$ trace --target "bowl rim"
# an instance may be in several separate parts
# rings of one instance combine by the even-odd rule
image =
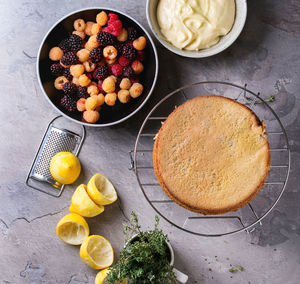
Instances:
[[[144,27],[136,20],[132,17],[125,13],[113,8],[106,7],[100,6],[102,7],[89,7],[81,9],[76,10],[69,13],[58,20],[51,26],[43,38],[39,47],[37,55],[36,68],[37,75],[38,79],[38,82],[44,96],[56,111],[58,111],[60,114],[74,122],[85,126],[94,127],[103,127],[112,126],[123,122],[131,117],[139,111],[146,103],[149,99],[155,87],[157,81],[158,75],[159,63],[157,50],[154,42],[150,35]],[[135,24],[139,26],[147,36],[150,42],[154,52],[155,64],[155,70],[153,82],[149,92],[142,103],[132,112],[123,118],[116,121],[110,123],[100,124],[93,124],[84,122],[73,118],[63,112],[51,101],[46,92],[44,88],[41,80],[39,64],[40,62],[41,51],[49,34],[50,34],[57,25],[67,18],[77,13],[82,12],[88,10],[107,10],[118,13],[132,20]]]
[[[242,9],[242,20],[240,25],[235,35],[227,42],[220,47],[220,49],[210,53],[211,54],[203,54],[197,51],[190,51],[182,49],[180,49],[174,46],[157,33],[157,32],[152,23],[152,19],[150,15],[150,2],[154,0],[147,0],[146,7],[146,14],[147,20],[152,32],[158,41],[166,48],[170,51],[174,53],[183,57],[194,58],[207,58],[213,56],[222,52],[232,45],[234,43],[241,33],[244,27],[246,21],[247,15],[247,0],[235,0],[235,3],[240,2]],[[202,49],[204,50],[208,50],[211,48],[205,48],[207,49]]]

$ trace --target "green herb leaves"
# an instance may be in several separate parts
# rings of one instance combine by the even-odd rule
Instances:
[[[275,97],[274,95],[270,95],[267,99],[265,99],[262,101],[258,100],[253,101],[251,98],[251,100],[249,99],[248,101],[244,102],[244,105],[252,105],[263,104],[263,101],[265,102],[273,102],[275,101]]]
[[[167,236],[158,228],[159,220],[157,216],[155,217],[156,222],[153,230],[143,232],[138,222],[138,216],[132,211],[130,222],[124,225],[124,231],[125,239],[127,243],[126,247],[121,250],[119,261],[112,266],[106,280],[107,282],[112,284],[117,280],[124,278],[130,279],[130,283],[137,284],[149,283],[158,284],[176,282],[175,276],[173,272],[173,268],[170,264],[170,257],[171,257],[169,249],[166,243],[168,240]],[[134,239],[130,239],[135,235]]]
[[[242,271],[245,269],[241,266],[237,266],[235,267],[231,267],[233,268],[229,269],[229,272],[233,273],[239,270]]]

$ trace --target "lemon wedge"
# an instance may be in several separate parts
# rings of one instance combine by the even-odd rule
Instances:
[[[77,187],[77,188],[74,193],[71,200],[71,205],[69,209],[70,212],[79,214],[80,215],[86,217],[93,217],[98,215],[104,211],[104,207],[101,205],[97,205],[89,196],[86,190],[86,185],[82,184]]]
[[[84,218],[77,214],[72,213],[64,216],[58,223],[56,227],[56,233],[59,238],[66,243],[72,245],[79,245],[88,237],[89,233],[89,227],[87,223]]]
[[[112,265],[114,257],[114,255],[112,247],[108,240],[101,236],[97,235],[92,235],[90,236],[84,240],[80,248],[80,256],[83,262],[90,267],[96,269],[101,269],[106,268]]]
[[[109,272],[109,268],[107,268],[105,269],[100,271],[96,276],[95,280],[95,284],[107,284],[106,278]],[[114,284],[127,284],[128,282],[127,278],[120,280],[114,282]]]
[[[93,200],[96,203],[100,205],[107,205],[112,203],[117,200],[117,195],[116,191],[114,187],[107,177],[99,173],[96,173],[90,180],[88,183],[87,187],[87,191],[89,195]]]
[[[50,172],[53,178],[58,182],[62,184],[71,184],[76,181],[76,180],[79,176],[81,171],[81,167],[79,159],[72,153],[70,152],[60,152],[58,153],[52,157],[50,164]]]

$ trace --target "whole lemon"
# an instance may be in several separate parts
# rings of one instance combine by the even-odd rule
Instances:
[[[52,157],[50,164],[50,172],[53,178],[58,182],[62,184],[71,184],[76,181],[76,180],[79,176],[81,171],[81,165],[79,160],[73,153],[69,152],[60,152],[58,153]]]

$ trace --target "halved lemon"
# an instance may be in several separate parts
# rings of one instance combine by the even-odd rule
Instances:
[[[107,283],[105,279],[109,272],[109,269],[107,268],[103,270],[101,270],[101,271],[97,273],[95,280],[95,284],[105,284]]]
[[[58,153],[52,157],[50,164],[50,172],[53,178],[58,182],[62,184],[71,184],[76,181],[76,180],[79,176],[81,171],[81,165],[79,160],[73,153],[69,152],[60,152]]]
[[[90,180],[88,183],[87,187],[87,191],[89,195],[93,200],[96,203],[100,205],[107,205],[112,203],[117,200],[117,195],[116,191],[114,187],[107,177],[99,173],[96,173]]]
[[[71,205],[69,209],[70,212],[79,214],[80,215],[86,217],[93,217],[98,215],[104,211],[104,206],[100,205],[97,205],[89,196],[86,190],[86,185],[82,184],[77,187],[77,188],[74,193],[71,200]]]
[[[112,247],[108,240],[101,236],[97,235],[92,235],[85,239],[80,248],[80,256],[83,262],[89,266],[90,267],[96,269],[101,269],[106,268],[112,265],[114,257],[114,255]]]
[[[59,238],[66,243],[72,245],[79,245],[88,237],[89,233],[89,227],[87,223],[84,218],[77,214],[71,213],[66,215],[65,215],[58,223],[56,227],[56,233]]]
[[[109,268],[107,268],[105,269],[100,271],[96,276],[95,280],[95,284],[107,284],[106,278],[109,272]],[[127,284],[128,282],[127,278],[120,280],[114,282],[114,284]]]

